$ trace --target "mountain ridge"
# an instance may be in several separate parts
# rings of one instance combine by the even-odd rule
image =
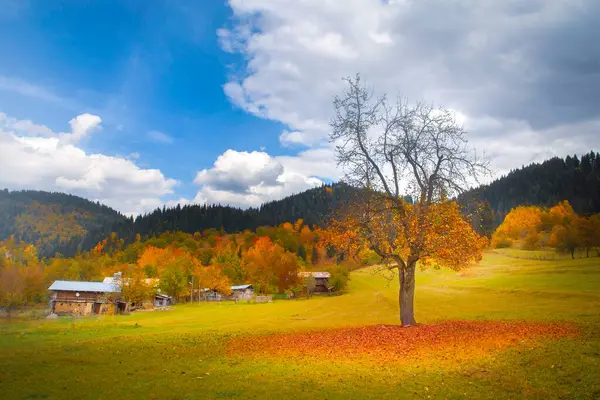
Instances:
[[[76,196],[57,192],[0,190],[0,241],[12,235],[19,239],[36,244],[40,256],[54,256],[57,252],[65,256],[71,256],[80,251],[89,250],[114,231],[126,243],[134,242],[137,236],[148,237],[168,231],[198,232],[208,229],[217,229],[232,233],[267,225],[273,226],[302,219],[306,224],[323,226],[331,212],[350,200],[358,190],[343,183],[325,185],[262,204],[259,208],[242,209],[230,206],[214,205],[190,205],[159,208],[149,213],[135,217],[126,217],[110,207]],[[553,157],[540,163],[533,163],[514,170],[488,184],[467,191],[456,198],[466,210],[473,210],[472,204],[485,204],[493,216],[485,217],[487,226],[481,233],[487,233],[493,226],[499,224],[510,209],[519,205],[551,206],[562,200],[568,200],[576,211],[582,215],[600,212],[600,154],[591,152],[582,156]],[[481,226],[480,219],[472,223],[477,228]]]

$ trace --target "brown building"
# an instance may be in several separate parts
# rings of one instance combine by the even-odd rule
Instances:
[[[56,281],[47,289],[52,291],[50,306],[51,311],[56,314],[71,314],[78,315],[101,314],[112,314],[124,310],[125,303],[120,302],[121,288],[119,285],[97,282],[63,281]]]
[[[312,289],[313,293],[330,293],[329,280],[332,275],[328,272],[314,272],[306,271],[304,272],[299,272],[298,274],[301,278],[306,279],[310,278],[314,279],[314,286]]]

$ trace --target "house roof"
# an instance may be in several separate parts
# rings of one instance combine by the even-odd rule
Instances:
[[[247,284],[243,285],[231,286],[231,290],[242,290],[252,288],[252,284]]]
[[[315,278],[330,278],[331,276],[332,275],[328,272],[316,272],[307,271],[303,272],[299,272],[298,275],[301,277],[306,278],[311,276]]]
[[[87,292],[93,292],[116,293],[121,292],[121,287],[109,283],[97,282],[66,281],[65,281],[57,280],[47,290],[64,291]]]
[[[122,282],[126,285],[128,285],[131,280],[131,278],[126,278],[116,279],[113,277],[105,277],[103,281],[103,283],[108,284],[115,284],[120,286]],[[144,279],[143,280],[144,284],[149,285],[153,285],[157,286],[159,284],[160,280],[157,278],[146,278]]]

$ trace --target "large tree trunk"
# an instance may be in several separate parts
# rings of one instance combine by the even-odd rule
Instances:
[[[416,261],[407,263],[405,268],[399,267],[399,281],[400,285],[399,292],[400,318],[401,326],[406,327],[417,325],[414,316],[414,303],[415,281],[415,273]]]

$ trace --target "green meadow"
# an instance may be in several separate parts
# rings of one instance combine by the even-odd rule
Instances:
[[[348,291],[340,296],[317,297],[307,300],[281,300],[268,304],[207,303],[175,306],[171,311],[143,312],[122,316],[72,318],[62,317],[57,320],[1,320],[0,325],[0,399],[301,399],[467,399],[482,398],[505,399],[600,399],[600,258],[531,257],[531,253],[512,250],[495,250],[487,253],[481,263],[458,273],[445,270],[418,271],[416,299],[416,318],[422,324],[460,320],[569,321],[580,330],[576,337],[523,342],[497,351],[482,352],[481,356],[468,360],[454,359],[453,346],[431,354],[430,358],[408,359],[403,362],[385,363],[367,359],[351,363],[341,354],[310,360],[294,357],[271,357],[267,351],[259,356],[237,355],[228,351],[228,342],[237,338],[291,332],[320,330],[382,324],[398,324],[397,281],[389,281],[369,268],[352,272]]]

